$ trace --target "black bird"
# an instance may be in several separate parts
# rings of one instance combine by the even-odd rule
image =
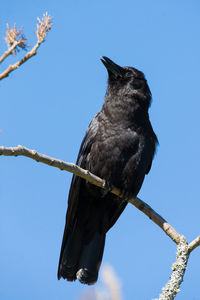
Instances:
[[[151,102],[151,93],[143,73],[132,67],[121,67],[108,58],[104,56],[100,59],[108,70],[108,85],[102,109],[97,114],[92,120],[87,130],[81,145],[76,164],[107,181],[108,186],[114,186],[120,189],[121,193],[127,197],[135,197],[139,192],[145,176],[150,170],[157,142],[157,138],[152,128],[149,118],[148,110]],[[68,201],[68,208],[66,216],[66,222],[60,256],[58,271],[58,280],[62,277],[70,281],[78,280],[82,283],[89,284],[94,284],[97,280],[103,254],[105,241],[106,233],[114,224],[126,206],[127,202],[110,193],[103,190],[74,175],[71,184]]]

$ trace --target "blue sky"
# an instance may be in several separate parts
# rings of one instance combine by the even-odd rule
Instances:
[[[150,174],[146,178],[139,196],[172,224],[189,242],[200,234],[199,176],[200,160],[199,119],[200,103],[199,87],[200,51],[200,2],[196,0],[187,1],[174,0],[162,1],[158,0],[86,1],[21,1],[5,1],[1,4],[0,33],[1,40],[0,47],[1,53],[7,49],[3,40],[7,23],[19,26],[24,25],[24,33],[29,38],[28,43],[33,46],[36,40],[34,35],[36,18],[47,11],[53,16],[54,25],[46,41],[39,50],[37,55],[1,82],[0,145],[13,146],[20,144],[46,154],[71,162],[75,162],[81,141],[92,117],[101,108],[106,89],[107,73],[99,58],[106,55],[122,66],[133,66],[145,72],[153,97],[150,118],[160,143]],[[67,205],[67,196],[72,175],[25,158],[1,157],[0,206],[0,229],[1,243],[0,266],[0,298],[5,300],[16,299],[46,299],[51,300],[78,299],[88,288],[76,282],[57,281],[56,273]],[[122,283],[124,299],[150,299],[158,297],[162,287],[168,280],[176,252],[176,245],[155,225],[144,215],[129,204],[118,222],[108,234],[104,254],[103,263],[111,263]],[[191,255],[181,291],[176,299],[199,300],[200,253],[197,248]],[[11,57],[1,67],[1,71],[24,54],[20,53],[17,57]]]

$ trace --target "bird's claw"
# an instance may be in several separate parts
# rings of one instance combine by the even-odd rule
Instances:
[[[120,190],[120,199],[121,197],[123,201],[127,202],[132,196],[130,192],[125,191],[121,189]]]
[[[102,192],[102,196],[104,197],[111,191],[112,191],[113,188],[112,184],[111,184],[106,180],[105,179]]]

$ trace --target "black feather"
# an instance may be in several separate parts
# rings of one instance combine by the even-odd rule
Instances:
[[[150,170],[157,142],[157,138],[152,128],[149,118],[148,111],[151,101],[151,94],[146,80],[142,72],[130,67],[120,67],[106,57],[102,57],[102,61],[108,70],[108,86],[107,91],[102,109],[92,120],[87,130],[78,154],[77,164],[83,168],[106,180],[108,184],[119,188],[124,195],[134,197],[138,194],[145,176]],[[72,181],[69,194],[65,228],[61,250],[58,272],[58,278],[63,277],[70,281],[78,279],[81,283],[91,284],[95,283],[98,277],[98,271],[101,263],[104,247],[106,233],[114,224],[128,203],[108,192],[106,193],[101,189],[74,175]]]

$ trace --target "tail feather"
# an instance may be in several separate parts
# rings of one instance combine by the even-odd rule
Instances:
[[[76,274],[78,280],[82,283],[89,284],[93,284],[97,281],[98,277],[98,273],[101,263],[104,249],[105,241],[105,234],[101,234],[97,232],[96,232],[94,236],[90,242],[86,245],[84,245],[81,254],[78,267],[78,271]]]
[[[61,258],[60,259],[58,273],[58,279],[60,279],[60,277],[66,278],[67,280],[72,281],[76,280],[76,275],[79,257],[80,257],[80,253],[82,248],[82,236],[80,231],[75,225],[74,229],[69,235],[63,249]]]
[[[93,284],[97,281],[99,268],[101,264],[103,253],[105,241],[105,234],[101,234],[96,232],[90,242],[86,243],[84,240],[84,230],[80,230],[79,226],[75,226],[74,230],[70,232],[64,247],[60,261],[58,273],[58,278],[63,277],[69,281],[73,281],[77,279],[82,283],[89,284]]]

